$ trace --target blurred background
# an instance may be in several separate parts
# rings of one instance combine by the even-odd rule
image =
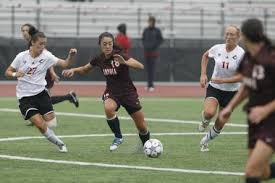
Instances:
[[[226,25],[235,24],[239,26],[244,19],[252,17],[257,17],[263,21],[266,33],[273,39],[275,35],[275,5],[274,0],[149,0],[48,0],[0,0],[0,80],[5,80],[4,73],[5,69],[9,66],[17,53],[27,48],[26,42],[22,39],[20,29],[21,25],[28,23],[35,25],[38,29],[44,32],[48,38],[48,44],[47,48],[57,56],[62,58],[67,56],[67,52],[69,48],[74,47],[78,48],[79,52],[77,61],[74,66],[83,65],[88,63],[90,58],[98,52],[97,38],[99,34],[105,31],[109,31],[115,35],[117,32],[116,28],[118,24],[123,23],[127,24],[127,34],[132,40],[132,47],[130,51],[130,55],[144,63],[143,48],[141,42],[141,38],[143,30],[147,25],[148,16],[152,15],[156,17],[156,26],[160,28],[165,40],[160,49],[160,59],[156,68],[156,81],[167,82],[198,82],[200,73],[200,63],[202,54],[213,45],[219,43],[223,43],[223,35]],[[98,69],[87,76],[77,76],[72,80],[81,81],[102,81],[104,78]],[[146,71],[137,72],[130,72],[134,81],[146,81]],[[59,74],[61,70],[57,70]]]

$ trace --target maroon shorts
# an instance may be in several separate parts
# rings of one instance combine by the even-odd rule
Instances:
[[[274,151],[275,149],[275,113],[265,119],[260,123],[258,125],[252,124],[248,121],[249,126],[248,131],[248,147],[249,149],[253,149],[255,147],[257,140],[261,140],[273,148]]]
[[[47,73],[45,78],[47,83],[46,87],[47,89],[51,89],[54,85],[54,81],[53,81],[50,73],[48,69],[47,72]]]
[[[110,92],[106,90],[105,91],[102,97],[103,102],[104,101],[109,98],[113,99],[116,103],[118,107],[117,108],[116,110],[117,112],[121,105],[125,108],[129,115],[130,115],[138,111],[142,108],[139,101],[137,92],[133,91],[134,92],[130,92],[126,95],[114,95]]]

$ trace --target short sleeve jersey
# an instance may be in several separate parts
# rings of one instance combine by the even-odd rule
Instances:
[[[136,92],[136,89],[130,77],[129,71],[129,67],[126,65],[121,64],[117,61],[115,61],[113,56],[107,59],[103,54],[101,54],[91,59],[90,63],[92,66],[96,66],[100,68],[106,79],[107,87],[106,85],[106,90],[114,95],[120,96],[125,95],[126,95],[132,92]],[[126,63],[129,58],[127,55],[123,54],[123,52],[121,51],[115,51],[113,52],[120,55],[125,59]]]
[[[213,58],[215,62],[214,70],[212,76],[212,78],[225,78],[234,76],[241,60],[242,59],[244,54],[244,50],[239,46],[236,46],[235,49],[230,52],[226,52],[226,45],[224,44],[217,44],[210,48],[209,51],[208,57]],[[210,85],[215,88],[225,91],[237,91],[240,86],[240,82],[234,83],[233,83],[216,84],[210,81]]]
[[[248,102],[246,106],[248,108],[258,105],[263,105],[275,99],[275,49],[271,49],[264,46],[260,51],[255,57],[251,57],[250,53],[246,53],[237,71],[243,75],[243,84],[249,88],[249,98]]]
[[[26,74],[22,77],[18,77],[18,82],[16,88],[16,94],[18,99],[28,96],[33,96],[40,93],[41,92],[45,89],[46,82],[45,78],[48,67],[49,68],[57,63],[58,59],[57,57],[56,57],[50,52],[45,49],[44,49],[40,55],[35,58],[33,58],[30,54],[29,50],[24,51],[19,53],[15,58],[11,64],[10,66],[16,70],[17,71],[23,72]]]

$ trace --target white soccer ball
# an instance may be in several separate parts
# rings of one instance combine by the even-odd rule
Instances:
[[[157,139],[150,139],[146,141],[143,148],[145,155],[152,158],[156,158],[160,156],[162,154],[163,150],[163,146],[161,142]]]

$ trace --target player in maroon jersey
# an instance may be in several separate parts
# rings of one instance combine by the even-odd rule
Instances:
[[[80,67],[62,71],[65,77],[73,77],[75,73],[86,74],[90,71],[95,67],[99,67],[104,75],[106,79],[106,88],[102,98],[104,102],[104,106],[107,122],[115,137],[110,147],[110,151],[115,150],[123,141],[122,134],[120,128],[119,120],[116,113],[120,106],[123,106],[134,121],[137,128],[139,132],[139,136],[143,144],[150,138],[150,133],[145,122],[144,117],[136,89],[130,77],[129,72],[129,68],[140,69],[144,68],[143,64],[134,59],[129,57],[123,53],[123,50],[118,47],[114,45],[114,39],[113,35],[107,32],[103,32],[99,37],[98,43],[101,49],[101,53],[91,59],[90,63]]]
[[[72,91],[70,91],[67,95],[53,96],[51,96],[51,100],[52,104],[56,104],[67,100],[75,105],[75,107],[77,107],[79,106],[79,102],[77,98],[76,93]],[[29,24],[25,24],[21,26],[21,30],[22,36],[28,43],[29,44],[28,47],[30,47],[30,44],[31,36],[38,32],[38,31],[33,25]],[[54,86],[54,82],[58,82],[59,81],[59,77],[58,76],[55,72],[53,67],[49,68],[51,69],[48,69],[45,79],[46,79],[47,83],[46,87],[50,93],[50,89]]]
[[[226,107],[221,112],[219,118],[223,121],[227,121],[231,113],[236,106],[247,97],[248,101],[244,108],[247,114],[248,122],[248,158],[245,169],[246,183],[259,183],[261,179],[268,179],[275,178],[275,163],[269,164],[273,153],[275,149],[275,81],[274,83],[275,75],[275,48],[264,33],[262,23],[257,19],[249,19],[244,21],[241,27],[242,34],[241,36],[241,40],[246,50],[245,55],[238,69],[239,73],[241,73],[243,78],[243,83],[242,87]]]

